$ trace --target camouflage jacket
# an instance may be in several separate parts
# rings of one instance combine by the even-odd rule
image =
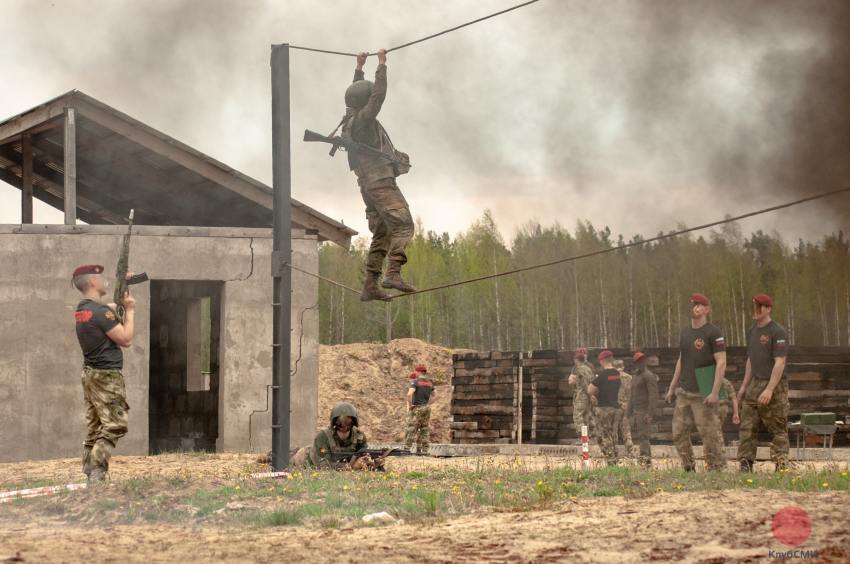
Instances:
[[[336,468],[341,464],[331,461],[331,453],[354,452],[368,448],[366,436],[356,427],[352,428],[348,439],[344,441],[340,439],[333,428],[329,427],[318,432],[315,438],[311,449],[309,458],[312,465],[316,466]]]
[[[344,136],[374,148],[391,155],[395,152],[387,133],[377,118],[387,94],[387,66],[379,64],[376,70],[373,90],[366,105],[359,109],[347,108],[342,131]],[[368,183],[387,178],[394,178],[396,174],[391,162],[378,156],[358,155],[349,151],[348,156],[350,169],[354,171],[361,183]],[[362,70],[357,69],[354,75],[354,82],[364,80],[365,76]]]
[[[631,384],[633,376],[623,371],[620,371],[621,381],[618,393],[618,403],[621,405],[627,405],[630,400],[631,394]]]
[[[585,361],[583,362],[577,362],[573,371],[577,378],[574,394],[574,400],[581,399],[589,403],[589,397],[586,389],[595,377],[593,366]]]
[[[628,414],[631,415],[636,411],[640,411],[648,414],[652,417],[655,417],[658,407],[658,377],[652,372],[644,367],[641,371],[637,372],[632,378],[630,400],[628,403]]]

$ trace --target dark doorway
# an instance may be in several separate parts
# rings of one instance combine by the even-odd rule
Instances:
[[[215,452],[218,431],[219,350],[221,327],[221,310],[223,281],[190,281],[156,280],[151,282],[149,391],[149,452],[153,454],[176,451],[202,451]]]

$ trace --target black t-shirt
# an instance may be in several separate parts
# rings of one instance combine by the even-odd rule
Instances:
[[[595,377],[591,383],[598,388],[597,403],[597,407],[619,407],[618,397],[621,381],[621,377],[619,371],[613,368],[607,368],[601,370]]]
[[[719,327],[711,323],[707,323],[698,329],[690,327],[683,328],[680,336],[681,370],[680,385],[686,392],[699,393],[696,377],[696,369],[715,364],[714,353],[725,351],[725,340]]]
[[[116,314],[107,306],[90,299],[85,299],[79,303],[75,315],[77,337],[84,356],[84,364],[89,367],[101,369],[121,369],[123,365],[123,354],[120,347],[105,334],[119,324]]]
[[[786,357],[787,341],[786,330],[778,323],[772,321],[763,327],[753,326],[748,330],[747,339],[747,353],[750,361],[753,379],[769,379],[774,365],[775,357]]]
[[[416,406],[427,405],[429,401],[434,388],[434,383],[430,379],[424,378],[417,378],[411,383],[411,387],[414,391],[412,399],[412,405]]]

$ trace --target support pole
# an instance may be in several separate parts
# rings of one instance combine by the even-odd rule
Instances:
[[[273,272],[273,365],[272,440],[272,466],[274,471],[279,471],[288,466],[290,441],[290,384],[291,324],[291,269],[287,266],[291,260],[291,181],[290,134],[289,44],[272,45],[271,58],[272,90],[272,107],[273,195],[274,224],[272,268]]]
[[[64,132],[64,158],[63,162],[64,174],[64,203],[65,225],[76,225],[76,178],[77,174],[76,127],[76,119],[74,107],[65,109]]]
[[[33,224],[33,165],[32,138],[30,134],[24,133],[21,138],[22,156],[22,189],[21,212],[21,224]]]
[[[516,439],[516,444],[522,444],[523,428],[523,391],[524,383],[523,360],[523,352],[518,352],[518,361],[517,384],[518,392],[517,396]]]

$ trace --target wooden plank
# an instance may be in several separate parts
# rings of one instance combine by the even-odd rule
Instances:
[[[504,384],[512,383],[517,379],[513,369],[508,370],[486,369],[479,368],[477,369],[456,369],[452,380],[457,384],[462,385]]]
[[[76,139],[76,117],[74,108],[68,107],[65,112],[64,135],[64,158],[63,162],[64,178],[64,192],[63,197],[64,203],[65,225],[76,225],[77,190],[76,183],[77,162]]]
[[[22,161],[22,188],[21,211],[21,224],[32,224],[33,220],[33,163],[32,140],[31,134],[23,134],[21,139]]]
[[[451,408],[450,413],[458,415],[513,415],[514,411],[514,406],[488,405],[482,405],[468,406],[452,405]]]
[[[455,430],[469,431],[473,431],[478,430],[478,421],[451,421],[450,424],[450,429]]]
[[[66,103],[64,95],[63,97],[53,100],[39,107],[8,120],[0,125],[0,145],[18,139],[22,133],[27,132],[50,121],[63,116]]]

